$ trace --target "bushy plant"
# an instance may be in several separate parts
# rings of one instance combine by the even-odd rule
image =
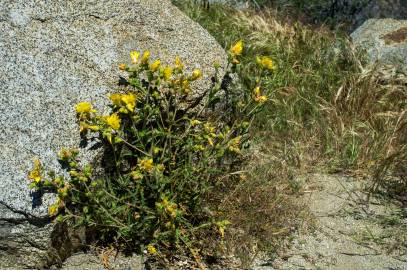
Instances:
[[[212,88],[199,94],[193,91],[193,83],[202,77],[202,70],[196,69],[190,74],[185,73],[183,61],[177,56],[174,66],[163,66],[159,59],[150,62],[150,52],[131,52],[131,65],[120,64],[119,68],[128,74],[126,87],[109,95],[111,110],[110,115],[102,115],[87,102],[76,104],[76,111],[82,137],[88,140],[97,140],[103,147],[102,172],[90,164],[81,165],[79,150],[62,149],[59,155],[59,160],[69,173],[69,178],[50,172],[46,178],[40,161],[36,160],[33,170],[29,173],[30,187],[34,189],[43,189],[57,193],[57,202],[49,207],[49,214],[59,221],[65,221],[98,233],[98,238],[105,243],[119,243],[122,248],[131,248],[148,245],[147,251],[155,253],[158,247],[165,248],[189,245],[202,229],[214,229],[222,238],[227,221],[217,220],[208,207],[206,200],[212,190],[230,170],[241,154],[241,150],[248,138],[248,133],[253,116],[260,110],[268,98],[261,93],[261,75],[274,69],[272,59],[263,56],[258,58],[259,77],[251,89],[237,88],[231,78],[240,68],[239,59],[244,51],[241,40],[231,47],[229,54],[229,63],[225,75],[221,77],[220,65],[215,63],[215,74],[212,78]]]

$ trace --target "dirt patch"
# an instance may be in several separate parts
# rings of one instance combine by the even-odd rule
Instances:
[[[376,269],[389,269],[400,270],[407,269],[407,258],[405,244],[401,243],[405,238],[394,230],[394,223],[402,223],[404,227],[407,222],[405,217],[396,220],[392,217],[398,207],[373,199],[367,202],[362,182],[348,177],[324,175],[317,175],[310,176],[307,191],[304,196],[315,219],[315,229],[304,231],[300,231],[276,254],[274,258],[257,261],[254,269],[259,270],[286,269],[334,269],[338,270],[351,269],[365,270]],[[391,245],[398,244],[393,250],[386,248],[386,244]],[[383,221],[392,222],[390,226],[385,226]]]
[[[397,43],[402,43],[406,41],[407,41],[407,27],[404,27],[397,30],[382,36],[381,38],[384,40],[385,40],[386,44]]]

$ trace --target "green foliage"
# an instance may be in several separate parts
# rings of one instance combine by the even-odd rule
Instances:
[[[148,251],[155,254],[156,246],[165,249],[190,245],[202,230],[213,228],[222,238],[229,221],[219,220],[211,212],[206,200],[210,193],[239,160],[242,148],[249,138],[248,133],[254,115],[260,111],[267,99],[261,92],[261,77],[272,72],[272,60],[264,56],[259,64],[256,83],[250,88],[237,88],[231,78],[241,70],[239,62],[243,51],[243,42],[237,42],[229,52],[230,63],[224,77],[220,77],[220,65],[215,63],[215,74],[212,78],[212,87],[203,93],[193,92],[193,83],[203,76],[198,69],[187,75],[182,62],[177,56],[174,66],[162,66],[160,60],[150,61],[150,52],[131,52],[132,65],[121,64],[120,69],[128,73],[127,87],[110,95],[111,111],[109,115],[101,115],[87,102],[77,103],[76,110],[83,139],[96,141],[103,146],[103,157],[100,163],[104,171],[95,170],[90,164],[82,165],[78,151],[63,149],[59,155],[59,160],[69,173],[69,178],[49,173],[49,177],[43,177],[43,168],[38,160],[29,175],[31,188],[52,190],[58,194],[57,202],[49,208],[49,213],[59,221],[66,221],[78,226],[86,227],[88,231],[96,233],[101,243],[117,243],[123,248],[132,248],[149,244]]]
[[[233,40],[242,39],[247,45],[246,55],[242,59],[242,81],[249,86],[255,79],[253,65],[249,60],[259,54],[269,55],[278,60],[276,71],[263,79],[264,89],[268,93],[270,101],[263,112],[256,117],[254,132],[263,135],[264,141],[273,141],[274,152],[292,153],[296,155],[295,164],[301,166],[310,165],[314,169],[316,163],[323,164],[322,169],[332,171],[347,171],[369,176],[382,186],[386,182],[395,184],[391,189],[400,195],[404,189],[407,177],[405,167],[407,154],[406,141],[406,94],[403,90],[407,76],[395,69],[381,69],[369,68],[364,61],[363,52],[355,50],[345,34],[328,31],[324,28],[313,29],[298,22],[291,24],[274,11],[266,8],[260,12],[249,10],[242,12],[227,6],[213,5],[210,10],[179,3],[179,7],[208,30],[223,46],[228,47]],[[314,4],[328,4],[328,1],[313,1]]]

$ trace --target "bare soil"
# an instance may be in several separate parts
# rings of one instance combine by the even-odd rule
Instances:
[[[385,269],[402,270],[407,268],[406,242],[401,235],[388,235],[389,228],[383,225],[383,221],[388,220],[395,211],[401,207],[372,198],[367,202],[367,195],[364,191],[364,182],[343,176],[313,175],[308,181],[304,197],[316,222],[313,228],[300,231],[279,251],[275,258],[259,260],[255,263],[254,269],[258,270],[279,269],[352,269],[356,270]],[[398,224],[402,223],[405,229],[406,218],[395,221]],[[398,234],[396,229],[393,234]]]

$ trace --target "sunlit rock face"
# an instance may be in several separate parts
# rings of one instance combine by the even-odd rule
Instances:
[[[384,64],[389,64],[397,66],[407,71],[407,20],[381,19],[370,19],[351,34],[354,43],[358,46],[366,49],[369,60],[373,64],[377,62]]]
[[[226,61],[226,54],[216,41],[202,28],[188,18],[167,0],[92,0],[88,1],[78,0],[0,0],[0,193],[0,270],[12,266],[34,268],[48,260],[50,247],[49,236],[53,228],[47,216],[47,208],[54,200],[53,195],[30,194],[26,173],[31,168],[33,157],[39,157],[47,168],[59,170],[56,154],[61,147],[77,147],[80,140],[73,107],[79,101],[91,101],[100,111],[107,111],[105,94],[116,88],[119,76],[125,76],[117,69],[118,63],[128,63],[130,50],[151,50],[152,57],[160,57],[163,63],[171,63],[178,54],[190,69],[201,68],[205,78],[196,86],[197,92],[209,88],[209,77],[213,71],[213,62],[217,61],[223,65]],[[84,159],[90,161],[95,153],[87,150]]]

